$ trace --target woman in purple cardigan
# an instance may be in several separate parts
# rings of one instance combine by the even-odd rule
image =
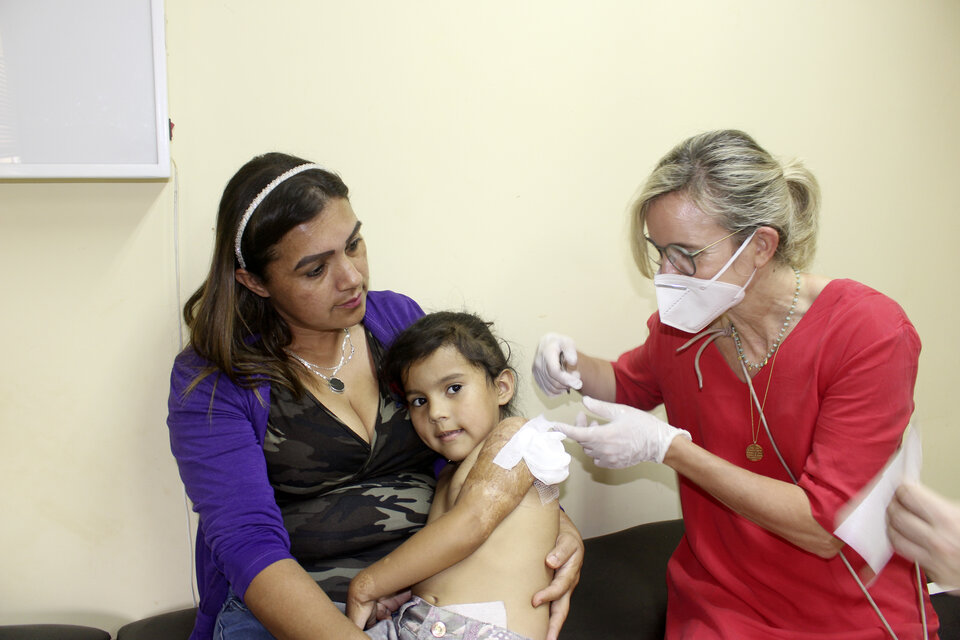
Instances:
[[[172,371],[168,423],[180,474],[199,517],[196,550],[200,605],[192,640],[266,638],[354,639],[367,637],[340,612],[351,577],[392,550],[424,524],[433,492],[435,455],[420,442],[405,412],[378,380],[381,356],[396,335],[424,313],[411,298],[388,291],[368,291],[368,266],[361,225],[351,207],[346,186],[338,176],[300,158],[272,152],[249,161],[230,181],[221,197],[212,265],[206,280],[187,302],[183,312],[190,331],[190,346],[177,357]],[[566,614],[582,561],[582,540],[572,523],[564,517],[557,545],[545,561],[557,570],[553,584],[532,596],[534,605],[551,601],[551,634],[555,640]]]

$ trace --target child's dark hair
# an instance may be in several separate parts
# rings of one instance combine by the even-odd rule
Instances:
[[[383,380],[391,391],[403,395],[403,377],[412,365],[428,357],[437,350],[448,345],[454,347],[469,363],[485,372],[488,382],[492,382],[506,369],[512,369],[509,364],[509,353],[505,355],[499,341],[490,330],[491,324],[470,313],[442,311],[429,314],[421,318],[399,334],[385,355],[382,367]],[[513,414],[513,398],[501,408],[501,419]]]

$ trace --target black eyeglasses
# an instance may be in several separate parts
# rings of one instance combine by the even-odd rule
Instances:
[[[662,247],[658,245],[649,237],[645,236],[647,242],[648,256],[652,263],[659,269],[664,255],[673,267],[682,274],[688,276],[694,276],[696,272],[695,257],[710,248],[740,232],[735,231],[696,251],[692,252],[676,244],[669,244]]]

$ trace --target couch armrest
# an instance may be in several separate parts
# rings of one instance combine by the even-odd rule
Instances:
[[[120,629],[117,636],[117,640],[187,640],[192,632],[196,616],[197,608],[191,608],[178,611],[155,615],[141,620],[129,623]]]
[[[6,625],[0,626],[0,640],[110,640],[110,634],[104,630],[85,626],[58,624],[25,624],[23,625]]]

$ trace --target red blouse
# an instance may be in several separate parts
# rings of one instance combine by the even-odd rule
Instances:
[[[828,531],[835,530],[837,511],[878,473],[897,447],[914,408],[913,397],[920,347],[918,334],[901,308],[888,297],[851,280],[836,280],[829,283],[783,343],[774,366],[768,365],[752,380],[759,399],[767,395],[764,411],[778,448],[809,499],[814,518]],[[680,494],[686,533],[668,566],[667,638],[807,638],[848,640],[888,637],[880,621],[840,559],[825,560],[799,548],[728,509],[680,475]],[[648,320],[649,336],[644,344],[622,355],[614,364],[618,402],[646,409],[665,403],[669,423],[690,431],[693,442],[725,460],[756,473],[791,483],[761,426],[758,441],[765,455],[759,462],[747,461],[744,450],[752,442],[749,392],[714,345],[706,348],[699,359],[704,385],[699,391],[694,362],[700,342],[676,352],[692,335],[662,325],[656,313]],[[895,555],[869,589],[888,622],[901,638],[922,636],[914,565]],[[924,590],[929,631],[937,630],[937,617]],[[851,548],[843,551],[856,569],[865,564]]]

